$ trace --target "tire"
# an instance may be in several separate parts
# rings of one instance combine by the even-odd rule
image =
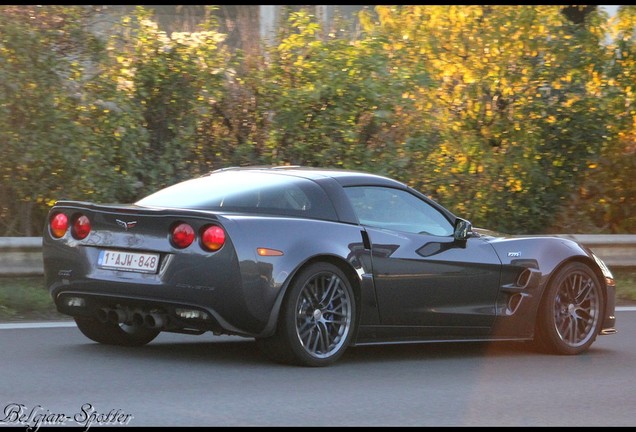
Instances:
[[[356,312],[354,296],[351,284],[344,273],[337,266],[324,262],[311,264],[299,272],[290,286],[283,303],[275,335],[269,338],[257,339],[257,345],[269,358],[277,362],[304,366],[319,367],[331,365],[345,353],[354,332]]]
[[[154,340],[159,335],[160,331],[139,326],[122,324],[117,324],[108,322],[104,323],[96,319],[79,317],[75,317],[74,319],[79,329],[85,336],[94,341],[102,344],[126,346],[142,346]]]
[[[603,308],[603,297],[601,291],[601,285],[597,276],[586,264],[574,262],[564,266],[549,283],[543,296],[538,313],[535,334],[535,345],[540,351],[562,355],[575,355],[586,351],[596,339],[600,331],[601,323],[601,312]]]

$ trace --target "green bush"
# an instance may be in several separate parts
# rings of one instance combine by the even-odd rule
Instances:
[[[328,29],[306,11],[292,13],[282,25],[275,43],[256,54],[229,49],[212,14],[197,32],[165,34],[142,6],[113,27],[109,39],[100,39],[87,29],[97,9],[83,6],[0,6],[0,142],[4,154],[0,162],[0,235],[40,235],[47,211],[58,198],[105,202],[132,202],[146,194],[186,178],[231,165],[264,164],[292,164],[359,169],[393,176],[419,189],[477,225],[514,233],[566,232],[573,233],[635,233],[636,191],[630,176],[636,166],[633,77],[636,73],[633,32],[636,22],[635,7],[622,6],[614,24],[596,7],[558,6],[381,6],[360,15],[358,33],[338,20]]]

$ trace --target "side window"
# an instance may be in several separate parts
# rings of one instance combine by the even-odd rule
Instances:
[[[356,213],[361,224],[380,228],[413,233],[429,234],[439,236],[448,236],[453,234],[453,227],[443,214],[423,200],[412,194],[403,190],[384,187],[365,186],[345,187],[346,193]]]
[[[248,211],[258,213],[307,217],[332,220],[336,219],[335,212],[328,199],[320,188],[312,183],[304,180],[293,183],[285,182],[277,184],[259,184],[247,190],[234,191],[230,190],[218,205],[219,208],[234,211]]]
[[[291,186],[264,188],[257,190],[257,200],[255,207],[266,209],[277,210],[307,211],[311,210],[311,203],[309,199],[301,189],[295,185],[289,185]]]
[[[328,220],[338,220],[337,214],[329,197],[319,185],[310,180],[269,173],[255,173],[240,171],[224,171],[184,181],[158,191],[136,202],[136,205],[156,207],[200,209],[217,211],[241,212],[304,217]]]

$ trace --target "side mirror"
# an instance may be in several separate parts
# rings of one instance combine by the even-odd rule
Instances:
[[[457,218],[455,222],[454,231],[454,239],[464,241],[468,239],[468,238],[472,232],[472,225],[469,221],[459,218]]]

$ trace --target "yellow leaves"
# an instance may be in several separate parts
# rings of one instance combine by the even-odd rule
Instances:
[[[442,75],[444,77],[451,77],[455,74],[457,66],[453,64],[449,64],[445,67],[443,68]]]
[[[469,168],[469,173],[473,175],[476,174],[480,174],[484,172],[484,166],[480,164],[471,164],[471,165]]]
[[[455,161],[460,168],[462,168],[468,161],[468,160],[467,156],[463,153],[457,153],[455,156]]]
[[[502,88],[501,91],[503,96],[506,97],[515,96],[515,91],[513,87],[509,86],[505,86],[506,80],[504,79],[501,84],[502,84]]]
[[[562,103],[562,107],[566,108],[570,108],[576,103],[580,101],[580,96],[576,94],[573,94],[568,96],[570,97],[563,102]]]
[[[599,94],[601,91],[601,89],[605,84],[604,80],[598,72],[593,71],[590,78],[591,78],[586,84],[586,89],[590,94],[595,95]]]
[[[519,179],[513,178],[509,178],[506,183],[506,185],[510,191],[515,192],[519,192],[523,190],[523,185],[521,180]]]
[[[371,12],[367,10],[363,10],[359,12],[358,17],[360,24],[363,29],[368,31],[372,29],[374,24]]]
[[[477,82],[477,78],[473,73],[471,70],[466,70],[463,79],[466,84],[471,84]]]
[[[296,59],[293,64],[293,65],[297,67],[302,68],[304,63],[304,56],[302,55],[298,55],[297,57],[296,55]]]
[[[632,87],[628,85],[629,86],[626,86],[624,90],[627,96],[632,97],[633,93],[632,91]]]

